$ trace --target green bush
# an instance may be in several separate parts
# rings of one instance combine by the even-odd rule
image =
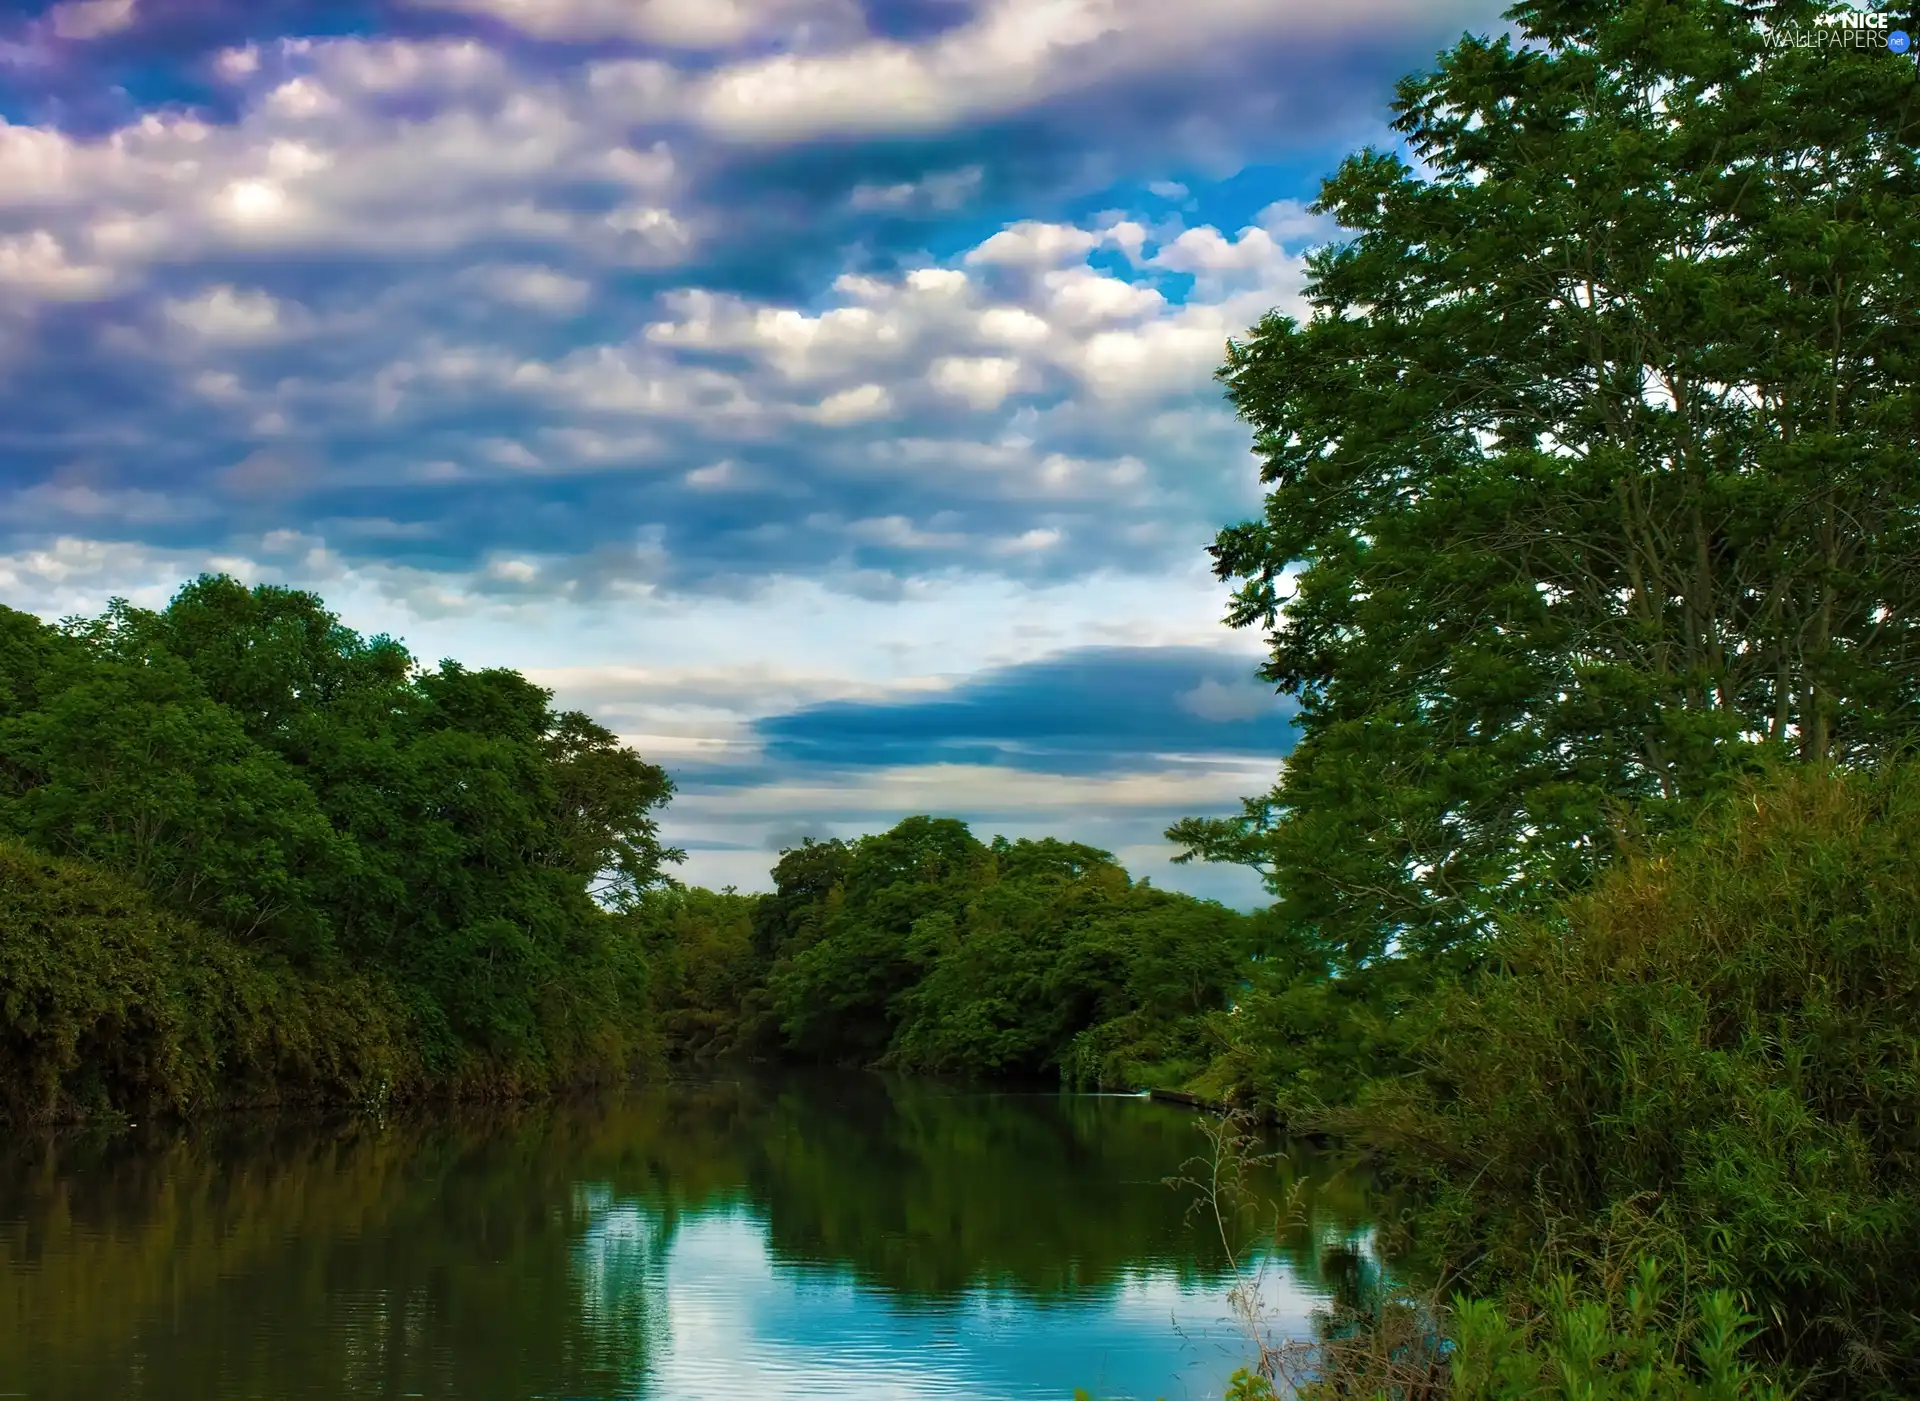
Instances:
[[[1237,1371],[1226,1390],[1226,1401],[1276,1401],[1283,1394],[1301,1401],[1664,1401],[1785,1401],[1787,1391],[1763,1375],[1748,1356],[1756,1328],[1729,1290],[1712,1291],[1691,1302],[1674,1299],[1657,1264],[1647,1259],[1619,1297],[1583,1296],[1570,1276],[1554,1277],[1528,1304],[1511,1312],[1486,1299],[1456,1298],[1450,1309],[1437,1310],[1398,1296],[1380,1301],[1360,1315],[1320,1314],[1317,1339],[1264,1348],[1258,1365]]]
[[[1673,1263],[1687,1289],[1727,1288],[1761,1323],[1758,1346],[1779,1363],[1812,1370],[1815,1392],[1920,1394],[1920,813],[1920,767],[1908,762],[1872,775],[1791,771],[1712,809],[1688,836],[1624,862],[1557,920],[1536,922],[1499,940],[1486,975],[1439,992],[1420,1024],[1422,1075],[1377,1083],[1329,1119],[1432,1187],[1422,1247],[1488,1291],[1570,1267],[1616,1292],[1626,1261],[1649,1256]]]
[[[178,1112],[233,1101],[368,1100],[411,1089],[418,1076],[407,1047],[406,1017],[390,987],[352,974],[322,984],[262,958],[191,922],[156,909],[150,898],[124,880],[78,863],[49,858],[0,840],[0,1119],[61,1119],[101,1112]]]

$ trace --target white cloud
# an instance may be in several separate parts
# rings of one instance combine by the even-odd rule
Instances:
[[[592,289],[588,282],[541,265],[498,265],[477,270],[480,283],[492,295],[506,302],[535,310],[559,314],[570,313],[581,308]]]
[[[419,7],[459,11],[493,18],[540,38],[566,40],[625,38],[689,50],[725,49],[775,32],[791,33],[830,25],[841,30],[858,22],[859,11],[851,0],[412,0]]]
[[[1047,315],[1080,325],[1136,317],[1164,308],[1166,299],[1156,288],[1136,284],[1080,266],[1046,273],[1043,278]]]
[[[946,530],[923,530],[902,514],[852,521],[842,525],[829,519],[817,522],[823,528],[837,528],[847,537],[859,542],[911,550],[954,548],[965,544],[967,538],[963,533]]]
[[[1244,329],[1244,324],[1201,312],[1147,324],[1137,329],[1100,331],[1072,349],[1073,370],[1084,387],[1103,398],[1164,395],[1169,386],[1191,386],[1207,377],[1224,357],[1226,339]]]
[[[136,0],[64,0],[49,11],[53,32],[62,39],[85,40],[107,36],[130,27],[137,19]]]
[[[0,238],[0,289],[22,294],[28,301],[85,301],[107,295],[115,279],[109,267],[74,263],[59,239],[47,229],[37,229],[25,234]]]
[[[166,318],[206,342],[228,345],[254,345],[271,341],[290,331],[304,309],[283,305],[264,292],[218,284],[194,298],[168,300],[163,307]]]
[[[1185,273],[1235,273],[1258,272],[1273,262],[1278,253],[1277,245],[1264,229],[1253,227],[1244,230],[1236,240],[1229,240],[1213,227],[1187,229],[1165,246],[1150,260],[1151,265]]]
[[[1059,544],[1063,536],[1059,529],[1051,527],[1036,527],[1011,538],[998,542],[995,547],[997,553],[1008,554],[1025,554],[1048,550]]]
[[[985,356],[978,357],[948,356],[934,361],[929,370],[929,381],[942,393],[961,399],[977,410],[985,411],[997,408],[1014,389],[1020,367],[1018,360],[1005,357]]]
[[[991,264],[1032,267],[1051,266],[1078,261],[1102,243],[1099,233],[1074,226],[1023,220],[994,234],[967,254],[966,261],[971,264]]]
[[[724,459],[689,471],[682,478],[690,487],[705,491],[724,491],[740,489],[746,484],[746,475],[732,459]]]
[[[510,439],[495,438],[485,441],[481,446],[482,450],[490,460],[501,465],[521,469],[538,469],[544,465],[541,459],[520,442]]]
[[[814,415],[820,422],[834,425],[854,423],[884,416],[892,411],[892,398],[884,386],[869,383],[852,387],[829,396],[818,405]]]
[[[1045,320],[1022,308],[1016,307],[992,307],[981,314],[978,323],[980,336],[986,341],[1017,346],[1047,340],[1051,329]]]
[[[791,51],[723,66],[701,85],[692,109],[711,126],[738,139],[789,143],[826,133],[937,130],[967,119],[1028,108],[1057,96],[1258,39],[1310,38],[1336,30],[1400,24],[1430,15],[1432,0],[1353,0],[1336,7],[1309,0],[1101,0],[982,0],[968,21],[917,43],[875,37],[818,52]],[[533,5],[536,0],[458,0],[464,4]]]
[[[950,212],[964,206],[980,189],[984,176],[983,166],[973,165],[955,170],[935,173],[917,181],[884,185],[865,183],[856,186],[848,199],[852,207],[859,210],[881,210],[927,212]]]
[[[227,50],[215,66],[238,89],[239,118],[214,125],[180,109],[149,112],[98,140],[0,120],[0,209],[38,212],[37,229],[0,236],[16,284],[32,278],[43,301],[166,261],[191,263],[227,252],[367,254],[450,252],[484,241],[558,245],[614,266],[668,267],[696,247],[697,225],[675,206],[682,176],[672,151],[661,139],[633,141],[617,83],[579,85],[561,77],[515,74],[504,55],[476,41],[338,37]],[[584,213],[577,195],[596,186],[617,198],[600,216]]]
[[[540,576],[539,566],[528,560],[516,558],[498,558],[489,563],[486,572],[489,578],[510,583],[530,583]]]

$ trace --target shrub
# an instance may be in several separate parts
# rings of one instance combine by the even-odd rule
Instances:
[[[1354,1109],[1328,1118],[1433,1187],[1424,1247],[1486,1289],[1572,1267],[1610,1293],[1620,1288],[1627,1261],[1649,1255],[1675,1263],[1687,1289],[1727,1288],[1761,1323],[1758,1345],[1775,1360],[1810,1370],[1815,1393],[1920,1392],[1920,950],[1920,767],[1904,763],[1872,775],[1788,772],[1712,809],[1689,835],[1627,860],[1555,920],[1535,922],[1498,940],[1489,973],[1439,993],[1424,1024],[1423,1075],[1369,1086]]]

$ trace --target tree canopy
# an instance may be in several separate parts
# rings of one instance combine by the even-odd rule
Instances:
[[[1399,87],[1395,122],[1405,153],[1359,152],[1326,183],[1316,206],[1348,232],[1311,259],[1305,321],[1274,313],[1232,346],[1220,377],[1253,436],[1268,494],[1264,516],[1221,531],[1211,553],[1236,590],[1228,621],[1268,632],[1267,678],[1300,701],[1303,736],[1276,788],[1236,820],[1183,822],[1169,833],[1196,855],[1263,865],[1289,916],[1353,966],[1389,952],[1471,948],[1499,909],[1529,908],[1588,880],[1634,823],[1659,829],[1771,752],[1852,765],[1892,751],[1920,734],[1920,138],[1920,90],[1911,65],[1870,49],[1779,47],[1769,41],[1790,23],[1810,28],[1817,6],[1660,0],[1601,5],[1543,0],[1513,9],[1522,40],[1468,38]]]
[[[509,669],[421,668],[393,639],[353,633],[311,593],[203,576],[157,612],[117,602],[100,615],[55,626],[0,608],[0,829],[43,853],[86,862],[128,879],[166,910],[318,977],[346,968],[375,971],[405,991],[427,1063],[449,1073],[473,1059],[538,1071],[570,1062],[644,1004],[643,966],[615,946],[627,933],[611,912],[663,880],[664,864],[679,855],[659,843],[656,813],[672,793],[669,779],[584,714],[554,711],[550,694]]]

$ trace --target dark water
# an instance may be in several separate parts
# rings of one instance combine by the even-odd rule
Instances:
[[[849,1076],[682,1083],[629,1090],[590,1104],[328,1124],[243,1118],[195,1130],[35,1137],[0,1147],[0,1394],[43,1401],[225,1401],[229,1398],[660,1398],[1069,1398],[1077,1385],[1107,1396],[1215,1397],[1248,1348],[1225,1299],[1232,1280],[1212,1219],[1190,1215],[1194,1193],[1164,1184],[1207,1145],[1191,1113],[1130,1098],[969,1092],[922,1083]],[[1266,1258],[1265,1300],[1276,1329],[1304,1335],[1309,1311],[1364,1253],[1366,1186],[1296,1152],[1260,1175],[1272,1199],[1294,1192],[1295,1223],[1280,1238],[1247,1225],[1248,1269]]]

